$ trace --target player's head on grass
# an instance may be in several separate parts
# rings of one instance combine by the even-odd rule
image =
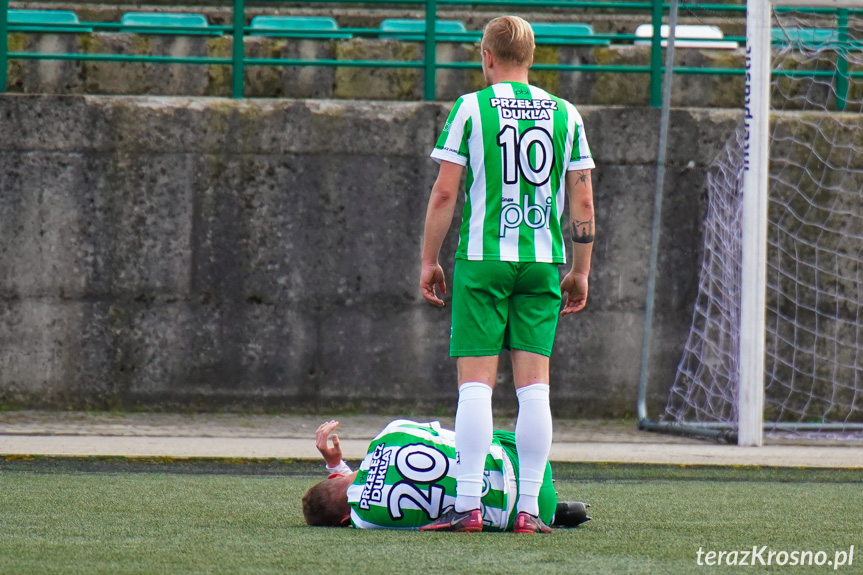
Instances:
[[[533,30],[528,22],[517,16],[501,16],[490,21],[485,27],[481,43],[483,71],[486,80],[489,84],[493,83],[493,79],[490,75],[490,69],[495,67],[527,71],[533,63],[535,44]]]
[[[346,489],[351,482],[349,476],[337,476],[325,480],[314,485],[307,490],[302,499],[302,512],[307,524],[311,526],[331,526],[336,527],[349,525],[351,510],[348,502]]]

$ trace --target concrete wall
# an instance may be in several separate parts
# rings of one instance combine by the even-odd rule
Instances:
[[[6,95],[0,103],[0,404],[51,408],[347,410],[451,411],[455,404],[455,365],[448,357],[449,313],[422,304],[417,287],[424,209],[437,167],[427,156],[448,112],[448,104],[314,101]],[[620,416],[633,413],[638,379],[658,121],[657,109],[588,107],[581,109],[598,166],[594,173],[598,230],[588,310],[561,322],[552,363],[556,413],[569,415]],[[674,110],[660,266],[651,399],[662,402],[688,330],[697,281],[705,168],[735,127],[740,113],[730,111]],[[515,409],[507,368],[496,400],[501,410]],[[452,229],[442,259],[450,278],[456,237]]]

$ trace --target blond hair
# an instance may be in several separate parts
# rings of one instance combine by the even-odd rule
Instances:
[[[517,16],[503,16],[494,19],[486,25],[481,43],[481,49],[490,51],[494,57],[503,63],[511,64],[523,67],[529,67],[532,61],[535,46],[533,30],[528,22]]]

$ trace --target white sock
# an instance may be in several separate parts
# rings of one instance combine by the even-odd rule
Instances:
[[[459,398],[455,422],[455,443],[457,454],[457,479],[455,511],[466,511],[479,508],[483,485],[485,460],[490,449],[492,438],[492,388],[482,382],[466,382],[459,387]]]
[[[516,390],[519,404],[519,409],[515,431],[515,437],[519,462],[519,497],[516,511],[539,515],[538,498],[546,468],[552,439],[552,423],[549,400],[549,384],[537,383]]]

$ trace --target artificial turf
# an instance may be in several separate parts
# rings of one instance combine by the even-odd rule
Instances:
[[[551,536],[490,533],[455,534],[306,527],[303,522],[298,501],[306,488],[321,478],[316,466],[286,462],[245,463],[43,459],[34,461],[0,460],[0,574],[249,573],[409,573],[532,573],[709,573],[768,572],[823,573],[834,570],[831,566],[797,566],[715,567],[697,565],[697,552],[744,550],[764,546],[776,551],[824,551],[832,562],[835,552],[855,547],[854,563],[836,569],[843,573],[863,573],[863,511],[860,504],[863,479],[860,471],[603,465],[557,465],[555,471],[560,498],[590,501],[593,521],[576,529],[556,529]]]

